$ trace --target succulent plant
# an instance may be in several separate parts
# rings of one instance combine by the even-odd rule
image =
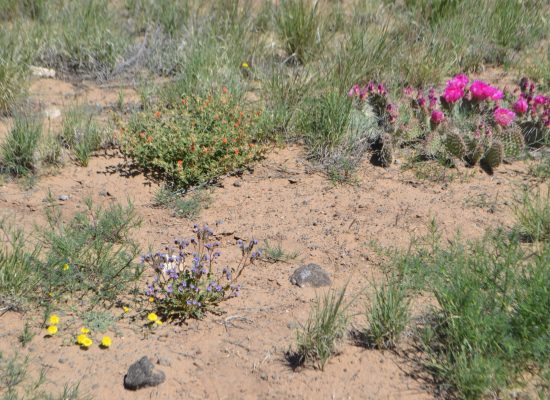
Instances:
[[[485,148],[483,142],[478,138],[468,138],[467,141],[467,145],[468,151],[465,157],[466,162],[471,166],[473,166],[477,164],[483,156],[485,152]]]
[[[504,158],[504,146],[499,140],[494,140],[486,152],[482,160],[487,166],[493,169],[499,166],[502,162]]]
[[[447,132],[445,142],[445,147],[448,152],[452,155],[456,157],[461,159],[465,157],[467,153],[467,147],[465,142],[462,136],[459,131],[455,130],[450,130],[452,131]]]
[[[521,128],[517,125],[513,124],[503,129],[499,129],[495,132],[494,136],[497,140],[503,144],[504,148],[504,153],[506,157],[516,157],[520,155],[523,150],[525,146],[525,140]]]
[[[380,139],[381,146],[378,152],[378,159],[380,163],[383,167],[388,167],[393,163],[394,155],[393,143],[391,135],[387,134],[383,134]]]

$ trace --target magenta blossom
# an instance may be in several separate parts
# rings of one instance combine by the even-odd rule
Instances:
[[[488,86],[485,82],[476,80],[472,83],[470,87],[470,91],[474,99],[484,100],[486,98],[485,95],[485,91],[487,86]]]
[[[514,120],[516,118],[516,114],[512,111],[508,109],[499,107],[497,107],[494,111],[494,112],[493,116],[496,123],[501,126],[507,126],[511,124]]]
[[[359,95],[360,91],[359,85],[355,84],[354,84],[349,91],[348,94],[349,97],[352,97],[356,95]]]
[[[547,102],[547,98],[545,96],[541,95],[538,95],[534,97],[534,103],[537,105],[542,105],[546,103]]]
[[[521,96],[516,102],[514,105],[514,111],[518,114],[524,114],[528,109],[528,104],[527,100],[523,97]]]
[[[458,85],[454,82],[453,81],[449,81],[447,87],[446,87],[444,92],[443,97],[447,103],[454,103],[461,99],[464,95],[464,91],[463,88]]]
[[[457,74],[452,80],[454,81],[463,88],[468,84],[469,80],[469,78],[464,74]]]
[[[487,94],[487,97],[495,101],[500,100],[504,98],[504,95],[502,91],[498,89],[491,86],[488,86],[486,90]]]
[[[444,121],[445,117],[444,113],[438,110],[433,110],[431,114],[431,120],[434,124],[438,124]]]

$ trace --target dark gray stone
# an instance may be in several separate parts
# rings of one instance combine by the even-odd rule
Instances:
[[[136,390],[141,388],[159,385],[165,381],[165,375],[163,371],[153,372],[154,366],[148,358],[145,356],[130,366],[127,373],[124,378],[124,388],[131,390]]]
[[[317,264],[310,263],[310,264],[305,265],[298,268],[294,271],[290,278],[291,283],[300,287],[312,287],[316,288],[331,285],[331,281],[330,277],[326,271]]]

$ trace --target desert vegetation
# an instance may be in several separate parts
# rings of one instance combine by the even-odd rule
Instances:
[[[153,392],[137,392],[128,358],[146,355],[167,371],[150,375],[166,398],[178,398],[189,386],[172,373],[179,367],[199,382],[208,372],[209,378],[191,391],[194,397],[245,398],[277,389],[275,398],[407,398],[547,398],[550,394],[550,74],[550,6],[546,1],[308,0],[107,1],[103,0],[0,0],[0,333],[0,399],[66,399],[151,396]],[[313,261],[323,264],[333,286],[296,284],[288,269]],[[380,367],[380,381],[367,381],[370,371],[361,357],[398,364],[403,372],[394,388],[391,375],[400,371]],[[117,390],[95,382],[94,372],[112,386],[116,375]],[[97,371],[94,362],[125,365]],[[336,371],[357,368],[355,375],[338,375]],[[247,375],[241,391],[234,385]]]

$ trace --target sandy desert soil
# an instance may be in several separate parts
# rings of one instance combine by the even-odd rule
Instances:
[[[66,383],[80,382],[80,390],[98,399],[392,399],[426,399],[435,397],[434,387],[415,373],[415,367],[398,352],[367,350],[347,340],[340,347],[341,353],[330,361],[323,372],[309,367],[294,371],[285,360],[285,353],[295,342],[296,326],[306,320],[312,302],[323,290],[295,287],[289,281],[290,274],[300,264],[314,262],[324,267],[332,275],[334,287],[341,287],[349,281],[348,294],[356,297],[354,327],[365,323],[362,312],[370,282],[380,276],[380,257],[371,243],[405,248],[412,237],[426,233],[430,219],[434,217],[445,236],[450,237],[458,230],[466,237],[478,237],[489,227],[509,227],[512,223],[511,200],[517,185],[531,183],[525,163],[501,166],[492,177],[477,169],[460,169],[453,180],[430,181],[417,178],[413,172],[401,169],[402,162],[385,169],[363,162],[354,185],[335,185],[311,167],[299,146],[274,148],[266,158],[241,175],[223,178],[218,186],[210,189],[211,201],[195,221],[174,218],[169,210],[152,208],[152,198],[159,185],[141,176],[124,175],[124,159],[115,153],[99,154],[84,168],[68,164],[54,175],[41,177],[30,190],[15,182],[5,182],[0,188],[0,214],[10,216],[28,232],[44,222],[45,199],[49,191],[55,196],[70,195],[70,199],[59,204],[68,217],[81,207],[83,199],[90,196],[96,204],[132,201],[144,223],[134,235],[143,247],[161,248],[177,237],[190,237],[193,222],[209,223],[222,241],[222,264],[229,263],[237,259],[236,238],[255,238],[281,244],[287,252],[297,252],[297,258],[288,262],[269,263],[261,260],[243,275],[241,296],[221,304],[222,315],[210,315],[202,321],[191,321],[182,326],[164,324],[151,335],[140,321],[132,322],[133,310],[109,330],[114,345],[105,351],[95,347],[85,351],[72,344],[70,337],[62,335],[46,338],[39,334],[19,354],[30,357],[32,368],[48,367],[48,388],[58,391]],[[106,106],[117,101],[118,88],[102,89],[90,84],[80,86],[53,80],[38,80],[30,90],[41,110],[54,106],[63,109],[77,99]],[[159,363],[156,368],[166,373],[166,382],[157,387],[133,392],[126,391],[122,384],[128,366],[144,355]],[[9,353],[20,346],[17,339],[27,319],[38,332],[42,315],[29,309],[26,314],[6,313],[0,316],[0,352]],[[70,321],[76,314],[71,311],[60,312],[63,321]],[[113,315],[122,316],[122,309],[112,309]],[[4,131],[10,121],[1,121]],[[417,311],[426,306],[418,303]]]

